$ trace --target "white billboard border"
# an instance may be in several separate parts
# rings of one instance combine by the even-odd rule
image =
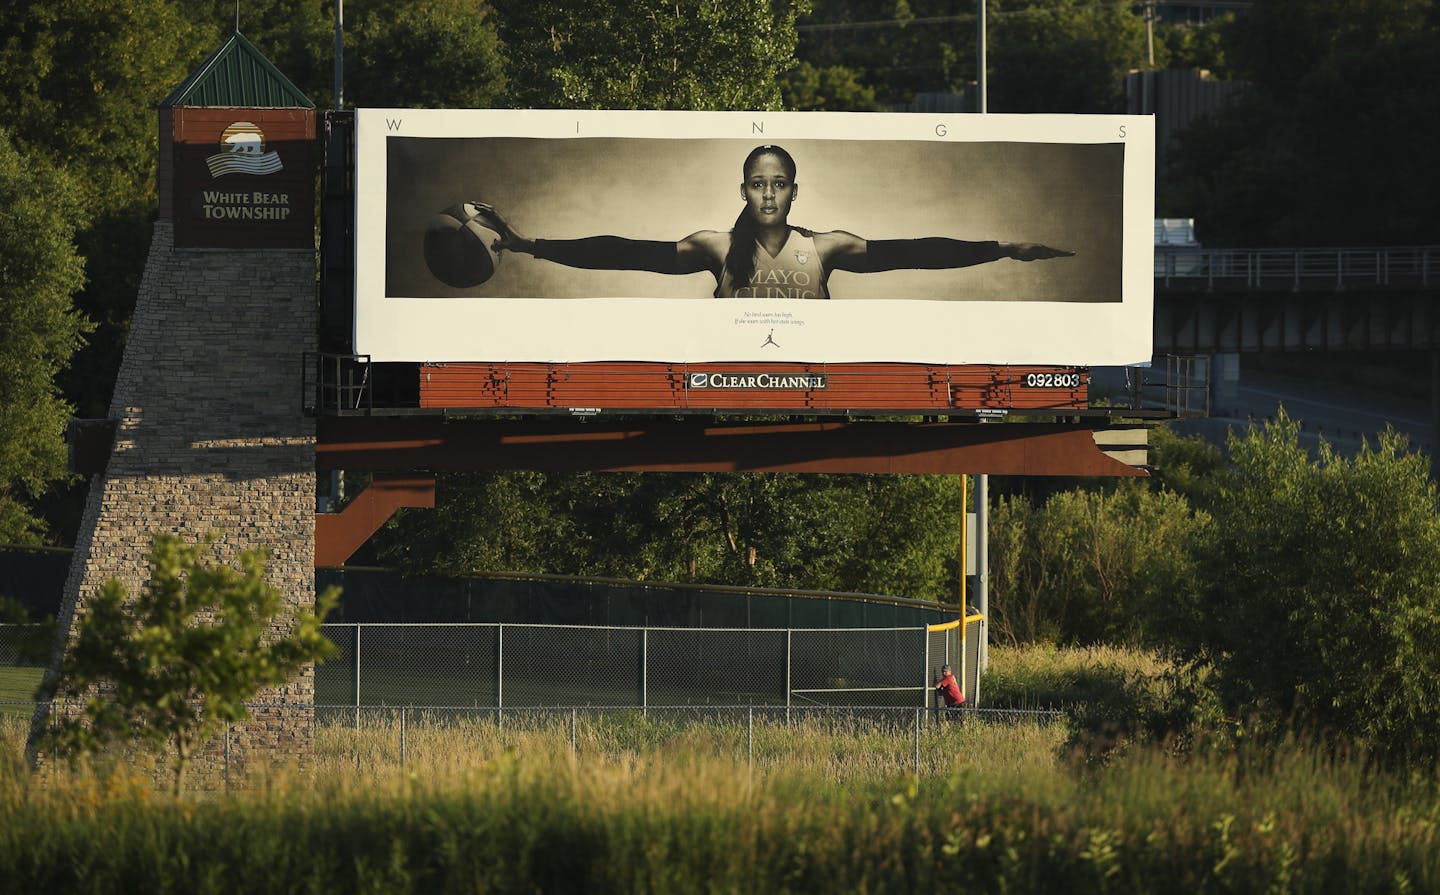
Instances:
[[[377,362],[722,362],[1121,365],[1149,362],[1153,337],[1154,122],[1151,116],[524,110],[357,109],[356,114],[356,242],[355,351]],[[488,298],[439,300],[385,295],[386,139],[391,136],[458,137],[741,139],[783,144],[787,139],[906,140],[963,142],[1124,143],[1121,302],[850,300],[808,301],[745,299],[703,301],[609,298],[566,299]],[[766,344],[765,314],[785,335]]]

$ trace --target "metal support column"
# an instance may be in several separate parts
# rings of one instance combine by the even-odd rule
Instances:
[[[922,698],[922,707],[928,708],[930,704],[930,697],[932,685],[930,662],[930,632],[928,626],[921,628],[924,647],[923,651]]]
[[[982,474],[976,477],[976,608],[982,617],[979,622],[979,639],[977,681],[977,692],[979,675],[988,669],[988,622],[989,618],[988,597],[988,475]],[[978,701],[978,691],[974,698]]]

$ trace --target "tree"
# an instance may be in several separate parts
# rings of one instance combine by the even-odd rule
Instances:
[[[1440,174],[1430,156],[1432,122],[1440,115],[1440,95],[1430,87],[1440,78],[1440,4],[1433,0],[1277,0],[1255,5],[1226,31],[1226,61],[1252,87],[1244,98],[1183,134],[1174,157],[1175,181],[1166,205],[1196,219],[1199,238],[1212,245],[1422,245],[1440,241]]]
[[[802,33],[798,53],[803,65],[810,65],[818,72],[853,73],[862,89],[873,94],[881,107],[911,102],[919,92],[959,93],[975,82],[975,4],[966,0],[815,0],[812,13],[805,22],[813,28]],[[790,76],[799,78],[802,85],[807,76],[802,70]]]
[[[504,84],[504,60],[493,9],[482,0],[349,0],[343,4],[344,28],[343,88],[346,107],[487,108]],[[322,109],[335,106],[334,59],[334,3],[294,3],[287,0],[247,0],[241,11],[240,31],[290,80]],[[233,22],[236,8],[230,0],[197,0],[185,7],[191,21],[201,24]]]
[[[84,226],[113,210],[155,198],[156,119],[153,110],[215,43],[213,27],[199,28],[183,15],[181,5],[163,0],[22,0],[0,6],[0,74],[7,88],[0,96],[0,117],[21,149],[77,175],[77,199],[66,208]]]
[[[1113,112],[1123,110],[1122,84],[1125,73],[1146,64],[1146,37],[1143,19],[1132,4],[1075,0],[1022,0],[990,4],[987,14],[988,108],[1008,113],[1049,112]],[[836,68],[849,72],[885,106],[911,102],[919,92],[958,93],[969,91],[977,80],[976,4],[969,0],[816,0],[812,28],[803,33],[799,57],[820,72]]]
[[[1225,46],[1225,35],[1233,25],[1234,14],[1226,14],[1201,23],[1154,23],[1153,29],[1157,67],[1181,69],[1202,69],[1221,79],[1231,79],[1231,71]]]
[[[1199,435],[1180,436],[1169,425],[1158,425],[1149,430],[1150,481],[1157,487],[1178,493],[1185,498],[1197,509],[1209,510],[1215,502],[1215,494],[1225,468],[1225,459],[1220,449]]]
[[[1177,493],[1152,489],[1143,484],[1127,483],[1109,490],[1074,490],[1057,493],[1038,508],[1022,496],[999,501],[991,525],[991,542],[994,626],[998,635],[1014,642],[1046,640],[1072,644],[1143,643],[1152,636],[1146,621],[1154,607],[1194,588],[1196,536],[1207,527],[1208,516],[1193,512],[1187,500]]]
[[[81,345],[91,325],[73,308],[72,299],[84,282],[84,267],[74,245],[76,222],[69,209],[76,192],[73,182],[41,160],[17,152],[5,131],[0,129],[0,542],[39,542],[44,535],[44,523],[33,515],[28,505],[50,485],[67,477],[64,435],[72,411],[60,393],[55,380]]]
[[[377,537],[379,558],[411,571],[463,574],[479,571],[504,571],[601,576],[643,580],[888,593],[919,598],[948,599],[958,591],[960,479],[953,476],[876,476],[866,475],[595,473],[524,473],[448,474],[440,478],[437,509],[402,514]]]
[[[1390,431],[1349,459],[1323,443],[1313,458],[1298,444],[1299,425],[1282,412],[1274,419],[1228,439],[1230,461],[1203,545],[1202,586],[1192,599],[1174,601],[1164,621],[1174,655],[1194,668],[1214,668],[1213,686],[1232,717],[1253,722],[1259,730],[1283,730],[1289,721],[1336,734],[1389,759],[1427,766],[1440,756],[1440,566],[1440,497],[1428,477],[1428,458],[1408,451],[1403,438]]]
[[[164,0],[21,0],[0,6],[0,82],[0,118],[17,147],[34,164],[43,164],[68,173],[73,186],[52,198],[51,207],[68,218],[91,277],[76,301],[81,311],[99,324],[94,337],[76,356],[61,385],[84,417],[105,415],[146,252],[157,199],[156,170],[157,121],[154,109],[215,43],[216,26],[200,28],[185,16],[181,5]]]
[[[97,751],[113,741],[134,738],[158,748],[170,745],[175,754],[173,788],[179,795],[187,766],[197,748],[227,724],[248,718],[247,704],[262,688],[282,685],[304,666],[333,654],[335,647],[321,632],[321,621],[338,599],[338,588],[330,588],[317,599],[314,609],[284,610],[284,595],[265,581],[265,551],[247,551],[239,555],[239,570],[203,561],[203,544],[185,544],[172,535],[157,536],[148,555],[152,574],[146,587],[132,598],[120,581],[108,580],[89,603],[61,669],[59,698],[84,701],[81,716],[62,718],[47,735],[68,756]]]
[[[346,95],[349,105],[378,107],[489,108],[505,87],[505,61],[493,12],[480,0],[430,0],[423,2],[374,4],[356,19],[351,40],[355,50],[346,61]]]
[[[1146,63],[1144,22],[1129,2],[1069,0],[1057,0],[1000,12],[996,17],[988,47],[990,109],[1010,113],[1103,113],[1124,111],[1123,79],[1126,73]]]
[[[781,108],[778,77],[792,66],[796,41],[795,20],[805,3],[774,4],[769,0],[642,0],[624,5],[594,0],[502,0],[496,4],[510,61],[508,103],[517,107],[709,110]]]
[[[805,60],[795,68],[785,74],[781,86],[784,103],[787,109],[803,111],[875,111],[879,109],[875,89],[862,83],[859,71],[838,65],[818,67]]]

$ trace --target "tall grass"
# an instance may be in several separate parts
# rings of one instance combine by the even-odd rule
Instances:
[[[408,716],[402,751],[398,717],[362,718],[361,726],[321,725],[311,767],[252,774],[236,792],[202,791],[177,800],[153,789],[145,772],[122,766],[83,768],[36,780],[18,762],[24,720],[0,718],[0,891],[315,892],[637,891],[642,892],[1148,892],[1288,892],[1440,891],[1440,800],[1432,774],[1403,778],[1373,771],[1361,757],[1338,755],[1297,741],[1278,748],[1182,758],[1137,748],[1102,766],[1068,764],[1063,725],[927,725],[921,733],[922,774],[913,776],[914,734],[911,729],[779,722],[740,722],[699,724],[619,714],[577,723],[572,751],[569,717],[494,720]]]
[[[1169,667],[1164,660],[1149,652],[1112,646],[1058,647],[1046,643],[1019,647],[991,646],[988,670],[982,679],[981,694],[985,704],[1030,708],[1063,708],[1100,699],[1112,699],[1126,687],[1158,676]]]

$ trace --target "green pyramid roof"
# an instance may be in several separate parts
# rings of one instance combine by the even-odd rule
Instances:
[[[160,107],[191,106],[273,108],[314,108],[315,104],[296,87],[251,43],[237,31],[188,76],[186,80],[161,102]]]

